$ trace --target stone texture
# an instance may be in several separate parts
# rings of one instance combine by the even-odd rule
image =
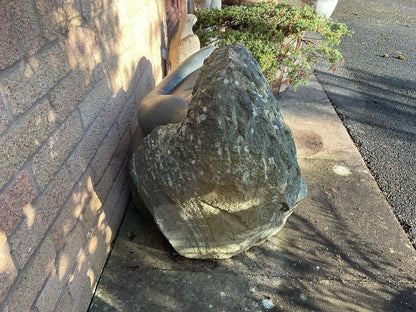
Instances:
[[[197,20],[196,16],[192,14],[185,14],[180,20],[177,33],[175,35],[172,39],[169,50],[169,59],[171,66],[173,70],[192,54],[200,49],[200,42],[198,37],[193,33],[192,28]]]
[[[101,80],[88,94],[83,101],[79,104],[79,108],[81,112],[82,121],[85,128],[88,128],[111,97],[111,91],[109,87],[106,79]]]
[[[125,133],[126,130],[129,129],[131,123],[133,119],[137,117],[137,102],[133,99],[135,98],[131,98],[128,102],[127,100],[126,106],[117,119],[117,125],[119,129],[119,133],[121,134]]]
[[[45,100],[37,105],[32,111],[16,124],[12,131],[9,131],[5,136],[0,139],[0,159],[2,160],[0,163],[0,188],[2,188],[5,184],[19,169],[28,158],[47,138],[53,130],[54,122],[54,115],[49,105],[48,101]]]
[[[120,140],[120,136],[115,125],[113,128],[100,146],[98,150],[91,163],[91,167],[93,174],[96,179],[100,179],[113,157],[115,151]]]
[[[4,312],[14,312],[29,311],[37,295],[53,267],[54,260],[56,255],[53,243],[50,237],[46,237],[39,249],[30,266],[23,273],[17,284],[16,288],[10,297],[4,309]]]
[[[36,20],[36,16],[34,7],[32,1],[10,1],[11,10],[14,20],[16,31],[20,40],[20,42],[26,54],[29,55],[33,54],[41,48],[42,42],[40,31]]]
[[[83,210],[81,220],[82,218],[82,223],[85,229],[87,229],[88,234],[92,234],[89,232],[92,232],[95,227],[96,223],[101,212],[102,203],[101,202],[97,195],[94,191],[92,191],[90,196],[87,201],[85,209]]]
[[[79,219],[82,213],[91,206],[92,196],[95,194],[93,188],[90,171],[87,171],[74,188],[69,199],[65,204],[62,210],[54,224],[52,231],[54,240],[57,250],[60,250],[64,244],[69,234]],[[89,231],[89,227],[85,227],[86,231]]]
[[[69,179],[67,170],[64,168],[59,171],[57,175],[34,205],[26,206],[25,212],[25,218],[23,223],[22,221],[13,234],[11,238],[11,247],[12,253],[16,260],[20,268],[22,268],[33,253],[44,235],[51,224],[56,217],[59,211],[63,205],[73,186],[74,182]]]
[[[103,211],[105,214],[108,224],[116,210],[120,210],[120,206],[118,204],[118,199],[125,189],[126,184],[128,179],[128,171],[125,163],[120,169],[118,174],[115,179],[115,183],[113,183],[112,187],[103,206]],[[118,228],[113,228],[114,233]],[[121,210],[123,210],[124,206]]]
[[[101,51],[97,34],[94,27],[84,26],[82,27],[77,27],[69,32],[65,44],[67,53],[71,67],[74,68],[78,66],[81,70],[91,72],[94,67],[101,62]]]
[[[48,279],[36,303],[36,308],[40,311],[53,311],[58,301],[61,292],[63,291],[77,261],[77,257],[82,247],[84,239],[84,232],[81,226],[77,225],[74,230],[68,238],[65,247],[61,252],[56,262],[55,267]]]
[[[56,121],[61,124],[88,93],[92,87],[91,78],[84,72],[77,70],[69,76],[57,86],[57,87],[51,94],[51,104],[53,108],[56,115]]]
[[[14,116],[19,116],[29,108],[39,99],[43,96],[56,84],[69,73],[70,69],[68,61],[62,45],[57,44],[46,50],[37,57],[31,57],[20,67],[0,79],[0,90],[4,98],[9,104]],[[71,94],[75,95],[76,93]]]
[[[5,102],[0,92],[0,135],[5,131],[10,122],[10,118],[8,114]]]
[[[18,57],[18,51],[15,38],[12,27],[11,20],[8,15],[6,7],[3,1],[0,4],[0,22],[1,20],[0,27],[0,71],[17,61]]]
[[[108,4],[106,1],[98,0],[81,0],[81,3],[82,15],[84,19],[88,20],[97,16],[102,13],[102,12],[108,8]]]
[[[113,171],[112,169],[113,163],[111,162],[104,172],[102,176],[98,178],[94,177],[94,181],[96,185],[96,186],[95,190],[97,195],[101,202],[105,202],[108,195],[110,189],[113,184],[115,176],[113,175]]]
[[[104,107],[102,111],[100,113],[100,117],[103,121],[104,122],[104,126],[106,129],[110,129],[118,118],[123,110],[126,106],[126,101],[125,94],[123,90],[119,90],[116,94],[114,94]]]
[[[56,307],[56,311],[58,312],[62,312],[73,311],[73,302],[71,294],[68,287],[64,290],[64,291],[61,298]]]
[[[43,38],[47,41],[53,41],[59,34],[59,28],[56,9],[55,9],[53,0],[35,0],[35,5],[39,15],[41,32]]]
[[[56,0],[56,8],[57,19],[64,33],[68,32],[77,27],[81,25],[82,21],[81,12],[81,8],[78,0]]]
[[[33,182],[27,170],[20,172],[16,179],[11,184],[0,196],[0,232],[9,235],[24,214],[24,207],[29,204],[35,199],[36,195],[34,188]]]
[[[92,265],[89,258],[87,258],[87,253],[85,250],[83,254],[79,260],[74,272],[70,277],[68,285],[69,290],[72,297],[74,307],[78,305],[81,299],[87,297],[89,302],[93,292],[91,289],[95,278],[92,272]],[[86,307],[82,310],[80,310],[76,308],[72,311],[86,311]]]
[[[64,161],[69,155],[80,139],[82,135],[83,130],[80,118],[78,112],[73,113],[61,126],[48,140],[44,146],[38,151],[34,157],[32,166],[35,178],[40,189],[43,190],[49,182],[55,173],[63,163]]]
[[[6,295],[9,288],[13,283],[17,276],[17,270],[13,261],[11,257],[10,250],[7,240],[7,236],[0,231],[0,306],[3,301]]]
[[[186,120],[179,124],[171,124],[157,128],[146,137],[133,156],[131,172],[138,190],[160,229],[179,254],[193,258],[226,258],[237,254],[277,233],[281,229],[297,202],[306,195],[306,187],[301,177],[296,157],[296,151],[290,130],[284,122],[277,103],[257,63],[242,44],[235,44],[216,50],[205,62],[197,79]]]
[[[152,72],[151,67],[150,65],[144,72],[137,83],[136,87],[134,89],[134,94],[135,100],[138,104],[155,86],[155,83]]]
[[[102,119],[98,118],[92,125],[88,131],[84,135],[81,141],[74,151],[72,155],[68,158],[67,165],[69,171],[71,175],[71,179],[77,181],[82,175],[87,168],[91,160],[95,154],[101,142],[105,136],[109,129],[106,128]]]

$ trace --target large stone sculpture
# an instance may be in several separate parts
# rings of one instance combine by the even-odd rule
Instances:
[[[171,69],[173,70],[191,55],[200,49],[200,42],[198,37],[193,32],[192,28],[197,20],[196,16],[192,14],[185,14],[180,20],[177,32],[172,39],[169,49],[169,60],[171,65]]]
[[[227,258],[239,253],[277,233],[282,227],[296,205],[306,194],[306,187],[301,177],[296,157],[296,151],[290,130],[284,122],[277,103],[255,60],[242,44],[234,44],[216,50],[206,59],[196,82],[186,118],[183,122],[161,126],[152,131],[133,155],[131,172],[137,189],[159,228],[179,254],[192,258]]]

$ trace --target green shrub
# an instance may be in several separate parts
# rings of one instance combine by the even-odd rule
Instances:
[[[277,74],[279,70],[287,72],[290,83],[295,87],[301,83],[306,84],[313,67],[321,59],[329,63],[331,69],[335,71],[337,64],[343,60],[340,50],[336,49],[342,36],[349,36],[353,33],[345,24],[331,21],[324,17],[313,13],[313,8],[308,6],[301,8],[286,4],[267,1],[245,6],[227,6],[220,10],[202,10],[196,13],[198,20],[194,27],[196,33],[200,39],[202,47],[213,42],[220,47],[228,43],[239,42],[243,43],[257,60],[266,78],[273,85],[278,79]],[[320,34],[320,40],[308,40],[304,35],[312,32]]]

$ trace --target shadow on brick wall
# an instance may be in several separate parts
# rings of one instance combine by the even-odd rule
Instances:
[[[10,58],[10,63],[1,62],[0,83],[0,111],[4,109],[6,117],[0,126],[1,163],[0,178],[0,251],[1,265],[0,310],[25,310],[36,309],[40,311],[59,309],[81,311],[87,307],[129,200],[128,151],[131,136],[137,127],[136,104],[151,90],[162,75],[160,51],[165,42],[160,43],[161,21],[148,23],[164,13],[164,2],[150,1],[148,16],[138,21],[137,12],[142,12],[141,3],[121,0],[75,1],[36,1],[34,6],[31,1],[28,8],[8,7],[0,12],[13,22],[15,27],[19,27],[18,19],[23,9],[37,16],[36,36],[21,36],[19,31],[14,39],[18,43],[20,59]],[[39,51],[23,51],[21,47],[26,46],[26,40],[39,40]]]

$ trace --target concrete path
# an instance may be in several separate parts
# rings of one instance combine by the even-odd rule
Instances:
[[[314,78],[308,87],[299,88],[298,92],[288,91],[280,101],[286,120],[293,132],[298,150],[299,162],[309,190],[308,196],[295,211],[282,231],[272,238],[242,254],[227,260],[215,261],[190,260],[178,256],[152,222],[142,217],[137,210],[128,209],[125,219],[91,305],[90,311],[161,311],[165,312],[228,311],[407,311],[416,309],[416,253],[380,191],[318,82]]]
[[[386,197],[416,247],[416,0],[340,0],[332,18],[346,23],[356,31],[353,37],[342,40],[340,48],[345,58],[345,64],[334,73],[325,70],[317,71],[317,77],[330,99],[335,105],[352,137]],[[398,59],[398,55],[403,55],[405,60]]]

